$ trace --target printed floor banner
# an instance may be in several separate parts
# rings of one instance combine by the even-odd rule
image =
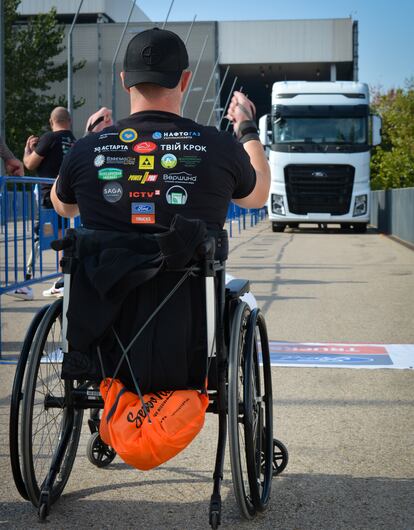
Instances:
[[[292,366],[348,368],[383,368],[414,369],[414,344],[377,344],[355,343],[303,343],[281,342],[271,341],[270,347],[271,362],[273,366]]]

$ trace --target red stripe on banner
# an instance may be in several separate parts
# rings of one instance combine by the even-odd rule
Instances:
[[[363,345],[365,346],[346,344],[348,345],[338,344],[322,344],[318,345],[297,343],[299,344],[283,344],[272,342],[270,342],[270,349],[272,353],[307,353],[311,354],[318,353],[329,354],[368,355],[383,355],[388,353],[388,352],[385,346],[373,345]]]

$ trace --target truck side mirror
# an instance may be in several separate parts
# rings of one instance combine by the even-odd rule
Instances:
[[[371,115],[371,126],[372,136],[371,140],[372,146],[380,145],[381,141],[381,134],[382,120],[380,116],[376,115]]]
[[[267,114],[262,116],[259,120],[259,135],[261,143],[266,147],[270,145],[271,143],[269,138],[270,126],[270,116],[271,115]]]

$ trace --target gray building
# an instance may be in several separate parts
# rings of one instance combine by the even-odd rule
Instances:
[[[167,28],[179,34],[187,43],[190,59],[190,67],[195,74],[184,109],[184,115],[204,123],[223,127],[227,125],[226,120],[221,120],[222,111],[232,87],[241,88],[255,101],[259,116],[269,111],[272,83],[282,80],[358,80],[358,25],[350,18],[345,19],[283,20],[217,22],[195,22],[189,35],[191,22],[167,22]],[[73,86],[75,98],[85,98],[85,104],[74,112],[75,135],[81,135],[88,116],[102,105],[113,106],[112,62],[132,4],[128,0],[119,0],[115,3],[109,0],[84,0],[73,36],[73,61],[86,60],[86,66],[74,75]],[[123,92],[119,82],[119,74],[127,42],[138,32],[154,26],[162,26],[163,22],[151,22],[139,8],[135,7],[115,63],[115,101],[116,117],[127,116],[129,102],[127,94]],[[57,6],[59,20],[69,25],[79,4],[78,0],[59,2],[51,0],[23,0],[20,7],[22,21],[38,12],[47,11],[53,5]],[[52,87],[57,94],[67,93],[66,83]],[[67,60],[64,52],[57,60]]]

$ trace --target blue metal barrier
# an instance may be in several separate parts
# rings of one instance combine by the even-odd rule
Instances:
[[[267,209],[265,207],[258,209],[246,209],[238,206],[232,202],[229,206],[227,214],[227,219],[229,236],[233,238],[233,222],[237,222],[238,230],[239,235],[242,229],[245,230],[246,228],[246,216],[250,216],[250,227],[254,226],[260,221],[266,218],[267,214]]]
[[[58,254],[50,250],[51,241],[59,238],[59,224],[64,231],[70,224],[70,220],[59,217],[54,210],[42,208],[40,194],[36,192],[36,185],[43,184],[53,184],[54,179],[30,177],[0,177],[0,310],[1,308],[1,294],[25,286],[55,278],[60,275],[58,259]],[[1,312],[0,314],[0,357],[1,355]],[[44,254],[48,250],[50,258],[46,260]],[[75,226],[79,224],[79,218],[75,221]]]

